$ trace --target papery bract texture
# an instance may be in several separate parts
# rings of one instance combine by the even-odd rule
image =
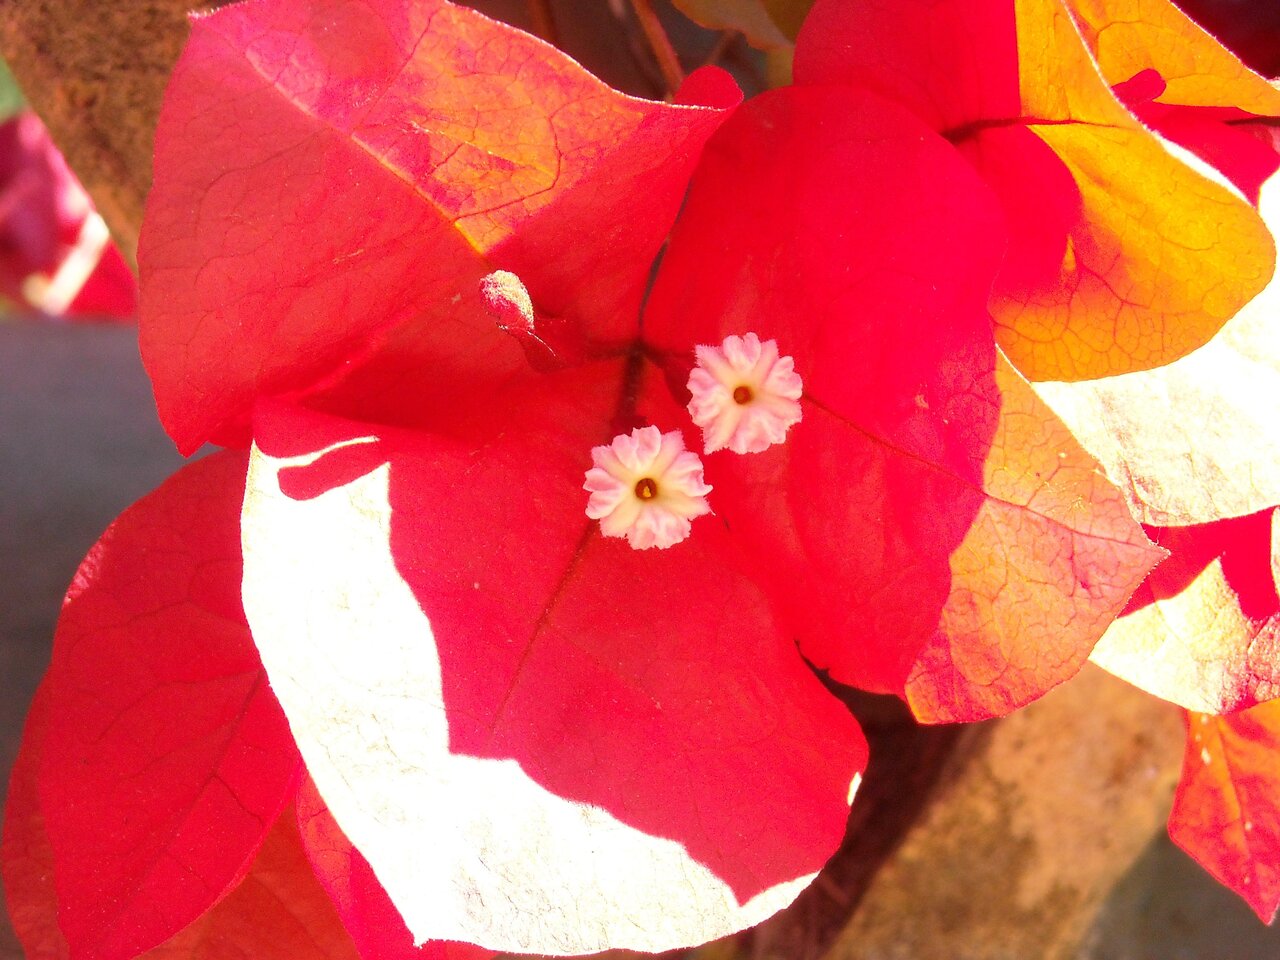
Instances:
[[[191,39],[171,83],[157,133],[156,172],[139,251],[144,287],[142,347],[163,423],[184,452],[209,438],[244,444],[253,398],[333,393],[332,405],[346,414],[392,421],[486,390],[527,369],[517,341],[498,330],[484,307],[479,280],[499,267],[517,273],[541,308],[575,330],[590,313],[595,338],[621,340],[632,335],[650,264],[670,227],[701,146],[739,96],[729,81],[695,75],[686,94],[715,106],[670,105],[637,100],[610,90],[556,50],[522,33],[444,1],[271,0],[226,8],[194,20]]]
[[[1154,69],[1163,77],[1168,87],[1160,99],[1169,104],[1208,107],[1232,106],[1259,116],[1275,115],[1280,109],[1280,91],[1252,70],[1169,0],[1067,0],[1067,4],[1094,54],[1104,78],[1113,85],[1127,80],[1147,69]]]
[[[294,960],[356,960],[355,951],[323,890],[318,885],[301,850],[292,816],[278,818],[238,885],[214,907],[164,943],[140,955],[140,960],[242,960],[246,957],[288,956]],[[44,732],[51,720],[46,689],[41,687],[31,707],[20,753],[12,772],[5,809],[3,868],[10,918],[28,960],[66,960],[71,954],[57,924],[54,861],[38,799],[38,771],[44,747]]]
[[[727,333],[749,328],[776,340],[804,378],[803,418],[783,444],[753,455],[711,454],[706,464],[716,486],[715,507],[777,598],[809,659],[841,682],[904,695],[922,720],[965,720],[1005,713],[1071,676],[1159,555],[1129,516],[1121,498],[1021,377],[998,358],[985,302],[1003,240],[995,200],[953,148],[902,107],[856,88],[796,88],[759,96],[744,106],[710,143],[647,308],[644,336],[677,367],[683,341],[716,342]],[[708,249],[726,266],[714,272],[705,269]]]
[[[1242,709],[1280,696],[1280,597],[1277,593],[1276,510],[1272,509],[1247,517],[1198,526],[1147,529],[1155,541],[1172,553],[1138,589],[1124,615],[1111,625],[1090,658],[1108,671],[1157,696],[1193,710],[1218,714]]]
[[[467,944],[432,941],[417,946],[403,920],[365,859],[342,833],[308,777],[300,785],[297,801],[297,814],[300,837],[315,874],[341,918],[343,925],[354,942],[362,960],[488,960],[495,952]]]
[[[1280,116],[1280,89],[1248,68],[1236,56],[1167,0],[1069,0],[1069,5],[1105,79],[1113,85],[1118,96],[1141,121],[1162,136],[1190,150],[1228,177],[1255,204],[1260,186],[1280,165],[1272,125],[1263,119]]]
[[[665,551],[638,551],[602,535],[582,511],[581,458],[608,431],[624,394],[623,360],[563,372],[504,395],[457,427],[465,440],[359,424],[269,404],[261,409],[244,508],[245,602],[250,624],[312,777],[336,821],[369,863],[417,939],[464,940],[497,949],[573,955],[619,945],[655,950],[696,943],[758,921],[792,900],[838,844],[851,794],[865,763],[865,745],[850,716],[807,669],[757,588],[734,565],[723,527],[705,520],[691,539]],[[638,385],[642,416],[662,422],[680,410],[653,370]]]
[[[1274,280],[1256,298],[1242,308],[1205,346],[1165,367],[1086,382],[1036,384],[1037,392],[1055,409],[1087,449],[1102,462],[1110,479],[1119,486],[1136,518],[1155,526],[1195,525],[1251,514],[1280,503],[1280,323],[1280,282]],[[1268,225],[1280,225],[1280,177],[1273,176],[1260,190],[1260,212]]]
[[[956,0],[903,2],[819,0],[796,43],[796,83],[860,85],[902,103],[954,143],[972,161],[1000,198],[1010,233],[1010,253],[995,285],[991,302],[999,343],[1019,369],[1034,381],[1087,379],[1157,366],[1200,346],[1270,279],[1275,248],[1260,220],[1240,196],[1187,167],[1117,102],[1104,82],[1066,7],[1057,0]]]
[[[292,791],[300,764],[285,719],[269,689],[240,606],[239,513],[246,459],[241,453],[220,453],[190,465],[115,521],[84,561],[68,593],[56,634],[51,667],[40,691],[47,708],[37,773],[40,812],[51,846],[60,928],[73,959],[128,960],[164,941],[206,911],[239,880]]]
[[[447,938],[544,953],[581,953],[621,945],[653,950],[695,944],[761,920],[794,898],[838,844],[867,749],[851,717],[811,674],[765,595],[740,568],[723,526],[706,517],[687,542],[644,553],[604,537],[584,512],[583,472],[592,448],[638,427],[687,425],[684,402],[635,344],[642,293],[702,146],[739,97],[719,72],[693,74],[675,106],[636,101],[606,89],[548,46],[448,3],[302,4],[285,0],[229,9],[199,20],[167,100],[144,246],[144,351],[167,427],[185,449],[206,438],[255,443],[241,526],[247,561],[242,591],[255,639],[323,801],[417,939]],[[336,876],[319,871],[347,922],[357,916]],[[230,130],[233,155],[209,159],[202,144]]]
[[[1188,737],[1181,778],[1169,824],[1171,838],[1223,884],[1238,893],[1264,922],[1271,923],[1280,904],[1280,776],[1275,759],[1280,749],[1280,699],[1226,717],[1189,712],[1187,716]]]

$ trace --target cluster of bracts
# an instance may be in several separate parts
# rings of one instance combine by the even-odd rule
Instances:
[[[751,926],[790,903],[838,846],[868,758],[857,722],[819,679],[901,697],[926,724],[1002,717],[1073,677],[1088,660],[1189,711],[1188,754],[1171,826],[1175,839],[1269,920],[1280,901],[1280,546],[1280,327],[1270,308],[1280,92],[1162,0],[817,0],[794,41],[793,82],[749,99],[716,67],[693,72],[670,104],[614,92],[549,44],[442,0],[253,0],[197,17],[165,102],[140,250],[140,342],[164,426],[184,454],[217,445],[119,517],[93,549],[71,586],[11,785],[2,854],[11,914],[31,957],[104,960],[195,955],[375,959],[497,951],[569,955],[622,947],[656,952],[700,943]]]

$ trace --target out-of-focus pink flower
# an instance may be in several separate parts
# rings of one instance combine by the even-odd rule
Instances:
[[[137,310],[137,283],[88,196],[68,167],[38,117],[26,110],[0,125],[0,297],[50,316],[132,320]]]

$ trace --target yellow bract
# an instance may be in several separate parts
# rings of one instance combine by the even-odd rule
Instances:
[[[996,288],[991,305],[1000,344],[1023,373],[1033,380],[1080,380],[1139,370],[1165,364],[1204,344],[1236,311],[1266,285],[1275,264],[1273,239],[1254,209],[1234,190],[1191,168],[1116,101],[1069,13],[1059,0],[1016,0],[1020,89],[1026,125],[1053,149],[1069,169],[1081,193],[1081,215],[1070,234],[1057,285],[1032,291]]]
[[[1145,69],[1157,69],[1165,80],[1168,88],[1159,101],[1191,106],[1232,106],[1261,115],[1280,114],[1280,90],[1251,70],[1168,0],[1069,0],[1083,36],[1096,57],[1104,77],[1112,84],[1122,82]]]

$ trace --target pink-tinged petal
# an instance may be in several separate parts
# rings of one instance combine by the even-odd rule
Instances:
[[[246,554],[245,603],[259,648],[319,791],[342,829],[369,862],[416,938],[474,942],[493,949],[571,954],[623,946],[656,951],[699,942],[757,922],[789,902],[821,866],[842,835],[851,789],[865,762],[865,744],[848,714],[819,684],[775,620],[766,599],[739,570],[722,525],[704,518],[685,542],[669,550],[638,551],[601,535],[583,511],[582,465],[590,450],[616,433],[629,391],[639,389],[643,416],[664,421],[681,410],[656,376],[620,359],[554,375],[499,397],[451,440],[423,433],[400,433],[270,405],[260,413],[243,519]]]
[[[1218,880],[1241,896],[1265,924],[1272,922],[1280,905],[1280,772],[1275,761],[1280,748],[1280,699],[1228,716],[1188,713],[1188,733],[1181,778],[1168,824],[1171,838]]]
[[[1172,553],[1138,589],[1124,615],[1111,626],[1090,657],[1101,667],[1150,693],[1190,709],[1214,714],[1240,710],[1280,696],[1280,603],[1273,564],[1277,510],[1270,509],[1250,516],[1197,526],[1147,529],[1153,540]]]
[[[332,902],[363,960],[487,960],[496,953],[468,944],[432,941],[416,946],[404,921],[366,861],[340,830],[309,778],[303,778],[297,800],[297,819],[302,842],[316,876]]]
[[[708,107],[639,101],[610,90],[549,45],[444,0],[264,0],[199,16],[170,86],[157,133],[156,173],[139,252],[143,275],[142,346],[163,421],[181,449],[190,451],[206,438],[245,441],[248,411],[257,396],[296,396],[334,388],[340,409],[400,421],[488,388],[526,369],[520,349],[486,313],[478,281],[498,267],[520,275],[539,309],[607,341],[631,334],[650,264],[672,223],[702,144],[728,113],[722,82],[707,78],[691,88],[719,98]]]
[[[1021,377],[997,358],[985,302],[1002,241],[994,200],[963,158],[904,109],[865,92],[836,88],[794,88],[755,98],[711,141],[647,308],[644,330],[651,345],[671,359],[668,380],[685,381],[687,342],[706,343],[747,327],[776,340],[804,374],[803,418],[782,445],[746,458],[717,453],[706,458],[717,510],[796,630],[805,656],[843,682],[904,695],[923,720],[973,719],[1006,712],[1074,674],[1105,627],[1158,557],[1116,492]]]
[[[713,489],[704,482],[702,463],[696,454],[685,449],[682,434],[678,431],[663,433],[655,426],[646,426],[615,437],[611,443],[594,447],[591,452],[593,465],[587,472],[583,486],[590,494],[586,509],[588,518],[600,521],[600,530],[606,537],[625,537],[633,549],[668,548],[686,539],[691,531],[691,520],[711,512],[705,497]]]
[[[727,448],[738,454],[758,453],[775,444],[785,442],[786,432],[803,418],[799,401],[803,392],[803,382],[795,371],[793,358],[781,356],[775,340],[760,341],[755,333],[747,333],[745,337],[730,334],[720,346],[698,345],[695,350],[696,364],[690,375],[686,386],[692,398],[687,408],[692,420],[702,430],[705,452],[710,453]]]
[[[239,510],[247,458],[222,452],[190,465],[119,517],[85,559],[71,587],[59,622],[50,670],[43,687],[49,714],[39,772],[39,802],[52,847],[60,927],[75,959],[128,960],[164,941],[211,907],[242,875],[292,791],[300,764],[285,719],[268,686],[240,606]]]

